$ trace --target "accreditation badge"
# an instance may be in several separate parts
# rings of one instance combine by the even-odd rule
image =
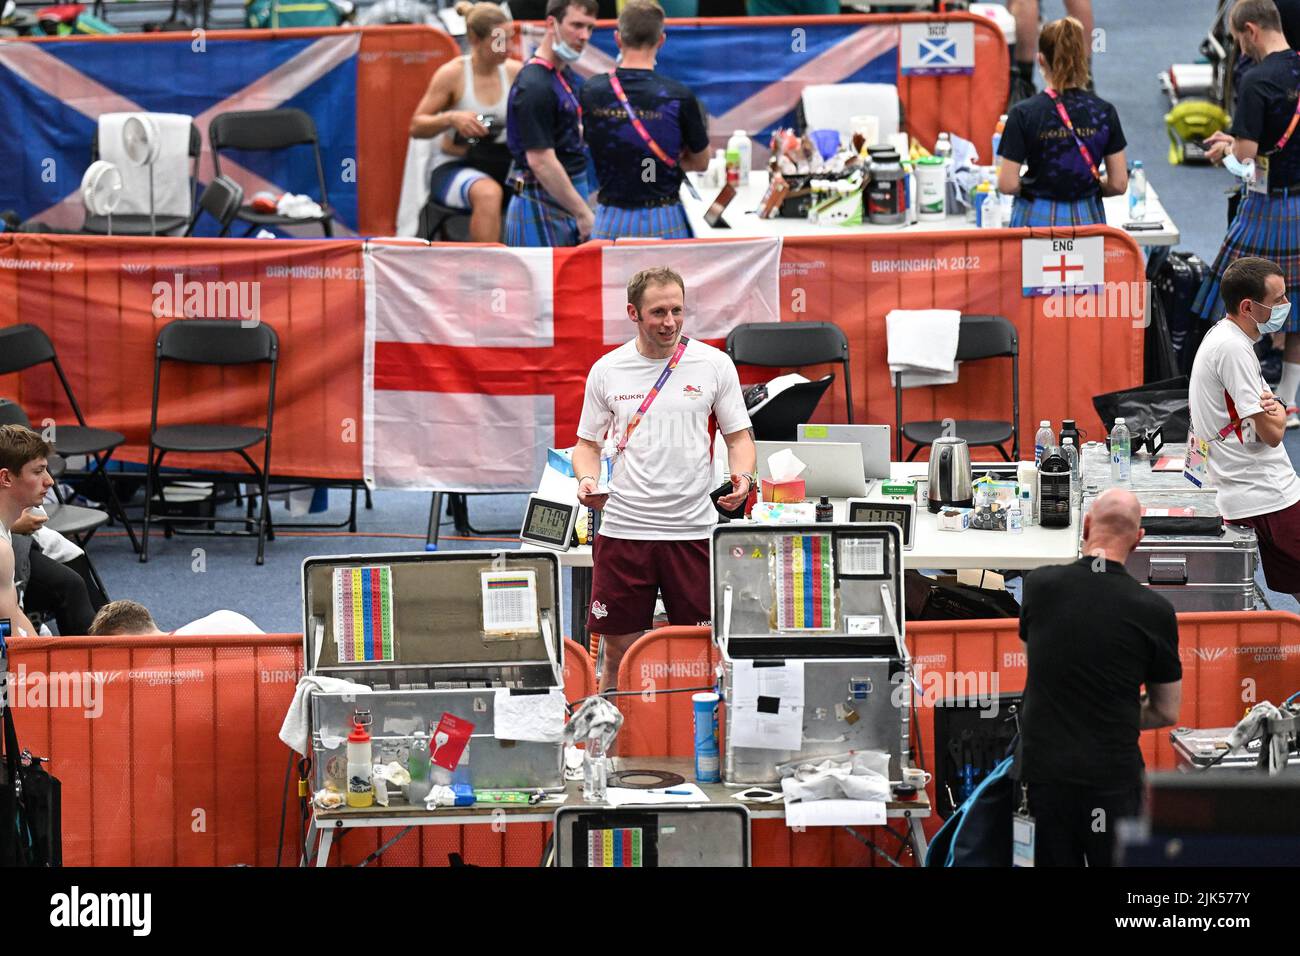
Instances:
[[[1189,426],[1183,473],[1185,478],[1200,489],[1209,481],[1208,470],[1208,460],[1210,452],[1209,443],[1195,435],[1194,430]]]

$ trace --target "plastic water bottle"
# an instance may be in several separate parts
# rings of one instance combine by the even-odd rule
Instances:
[[[745,187],[748,183],[752,168],[753,148],[752,141],[745,130],[735,130],[728,142],[726,147],[728,152],[734,150],[738,153],[739,163],[739,187]]]
[[[1049,449],[1056,445],[1056,439],[1049,420],[1042,420],[1035,436],[1035,465],[1040,467],[1043,458]]]
[[[364,808],[372,805],[374,798],[372,779],[372,766],[373,762],[372,739],[362,724],[354,724],[353,731],[347,736],[347,806],[355,808]]]
[[[1062,453],[1070,467],[1071,479],[1071,499],[1073,503],[1081,488],[1080,481],[1080,460],[1079,453],[1071,437],[1064,437],[1062,441]]]
[[[604,803],[606,799],[608,766],[603,744],[597,736],[591,736],[587,739],[584,754],[583,771],[584,775],[583,792],[584,801],[590,803]]]
[[[1111,446],[1111,480],[1118,483],[1128,483],[1130,479],[1130,435],[1123,418],[1117,418],[1110,434]]]
[[[1147,180],[1142,161],[1135,161],[1132,173],[1130,177],[1128,194],[1129,198],[1129,215],[1130,221],[1139,222],[1144,220],[1146,215]]]
[[[1007,120],[1007,114],[1001,114],[997,122],[994,133],[992,137],[992,157],[989,165],[999,166],[998,152]]]
[[[416,730],[407,761],[407,767],[411,780],[406,789],[406,798],[409,805],[422,806],[432,786],[430,755],[427,736]]]

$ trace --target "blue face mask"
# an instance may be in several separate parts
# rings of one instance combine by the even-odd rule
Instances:
[[[1288,301],[1271,306],[1270,316],[1267,322],[1256,324],[1262,334],[1268,334],[1279,331],[1285,324],[1290,313],[1291,305]],[[1251,300],[1253,304],[1263,306],[1263,304]]]
[[[576,50],[569,46],[563,40],[556,36],[552,43],[552,49],[559,58],[566,63],[572,63],[577,61],[581,57],[581,52]]]

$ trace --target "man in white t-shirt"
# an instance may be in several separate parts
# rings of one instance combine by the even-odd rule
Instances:
[[[1230,264],[1221,281],[1221,294],[1228,312],[1205,336],[1197,352],[1190,380],[1191,424],[1196,436],[1209,442],[1208,473],[1217,491],[1217,504],[1225,520],[1252,526],[1256,532],[1266,581],[1271,590],[1300,596],[1300,481],[1282,443],[1286,427],[1286,406],[1275,398],[1264,379],[1254,349],[1255,341],[1285,324],[1290,308],[1284,275],[1278,265],[1263,258],[1243,257]]]
[[[599,359],[589,373],[573,461],[580,503],[604,512],[594,549],[594,569],[588,630],[602,634],[601,690],[614,687],[620,661],[629,644],[652,625],[656,596],[661,590],[670,624],[705,624],[710,616],[709,538],[718,516],[710,497],[711,414],[726,441],[732,470],[731,491],[719,499],[718,507],[729,512],[744,504],[754,483],[755,448],[735,366],[724,352],[682,335],[685,289],[682,277],[668,268],[639,271],[628,283],[628,317],[636,326],[636,338]],[[602,451],[615,460],[608,488],[599,487]]]
[[[25,426],[7,424],[0,426],[0,619],[9,619],[16,635],[36,635],[36,630],[21,608],[15,578],[15,559],[10,530],[27,509],[40,506],[53,482],[46,465],[52,448],[38,434]]]

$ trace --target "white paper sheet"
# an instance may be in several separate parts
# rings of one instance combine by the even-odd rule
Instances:
[[[732,695],[728,703],[727,718],[734,745],[740,747],[795,751],[801,749],[804,706],[804,663],[797,661],[774,667],[755,667],[752,661],[741,660],[734,663]],[[760,711],[760,698],[766,708],[776,701],[776,713]]]
[[[510,689],[500,688],[496,690],[494,705],[494,735],[495,739],[554,743],[562,740],[565,720],[565,699],[562,691],[553,690],[545,694],[511,694]]]
[[[839,799],[829,799],[809,802],[787,803],[785,810],[787,827],[859,825],[886,825],[886,803],[880,802]]]
[[[645,805],[650,804],[689,804],[709,802],[707,795],[695,784],[686,782],[667,789],[675,791],[689,791],[682,794],[631,788],[608,787],[606,793],[606,801],[612,806],[616,807],[635,804]]]

